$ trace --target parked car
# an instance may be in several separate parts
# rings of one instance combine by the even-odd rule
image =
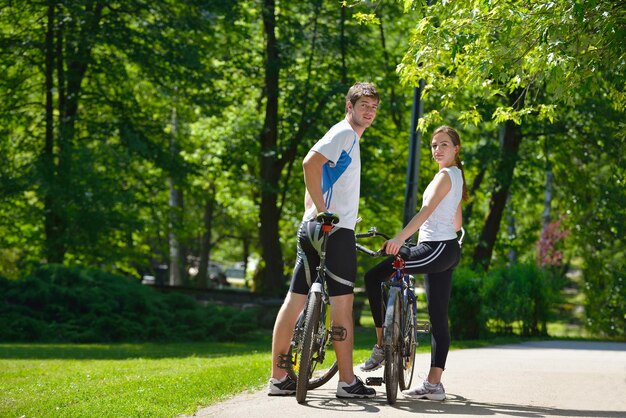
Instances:
[[[213,261],[209,261],[208,269],[208,273],[209,283],[225,286],[230,286],[230,284],[227,280],[227,276],[225,271],[223,267],[219,264]]]

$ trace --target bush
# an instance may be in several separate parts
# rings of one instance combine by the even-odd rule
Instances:
[[[498,334],[511,334],[516,326],[522,336],[547,335],[547,322],[551,316],[550,308],[558,301],[560,288],[562,283],[547,271],[530,264],[515,264],[511,266],[492,269],[486,276],[482,290],[483,314],[490,320],[490,325]]]
[[[163,294],[141,284],[136,280],[92,269],[51,265],[41,268],[31,275],[15,281],[0,277],[0,341],[51,342],[95,342],[146,341],[231,340],[240,338],[257,327],[253,310],[242,311],[226,306],[201,306],[190,297],[179,294]]]
[[[453,276],[451,297],[449,307],[450,328],[451,336],[456,339],[479,339],[485,332],[485,327],[484,320],[481,314],[481,289],[483,281],[481,274],[473,271],[466,267],[462,267],[455,270]]]

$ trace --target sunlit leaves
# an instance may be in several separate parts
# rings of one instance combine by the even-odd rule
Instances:
[[[615,34],[624,32],[626,12],[607,3],[579,3],[538,1],[528,2],[494,2],[477,0],[467,1],[435,2],[425,10],[425,15],[416,25],[411,37],[411,45],[398,69],[403,81],[414,86],[421,78],[444,95],[446,91],[458,92],[458,85],[470,90],[479,86],[493,93],[481,93],[482,97],[497,96],[501,90],[509,94],[518,91],[528,91],[523,106],[551,105],[547,100],[572,104],[572,91],[606,92],[618,110],[623,108],[623,70],[626,50],[621,42],[616,42]],[[515,113],[504,109],[494,114],[498,121],[513,120],[536,112]],[[543,91],[549,93],[549,97],[538,94]]]

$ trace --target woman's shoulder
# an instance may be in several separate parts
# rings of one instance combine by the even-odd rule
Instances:
[[[454,166],[445,167],[440,170],[440,172],[448,172],[446,173],[454,172],[455,174],[460,172],[461,171],[457,166],[453,165]]]

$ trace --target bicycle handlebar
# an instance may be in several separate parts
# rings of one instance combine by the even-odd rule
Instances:
[[[389,236],[383,233],[378,231],[375,227],[371,227],[367,232],[363,233],[355,234],[356,239],[378,236],[382,237],[388,241],[390,238]],[[377,250],[379,251],[374,251],[356,242],[356,248],[360,251],[373,257],[385,256],[388,255],[383,249]],[[409,248],[405,246],[402,246],[397,254],[406,261],[409,258],[410,252]]]
[[[355,235],[357,239],[363,238],[367,238],[376,236],[380,236],[388,240],[391,238],[389,236],[383,233],[378,231],[375,227],[371,227],[367,232],[363,233],[359,233]]]

